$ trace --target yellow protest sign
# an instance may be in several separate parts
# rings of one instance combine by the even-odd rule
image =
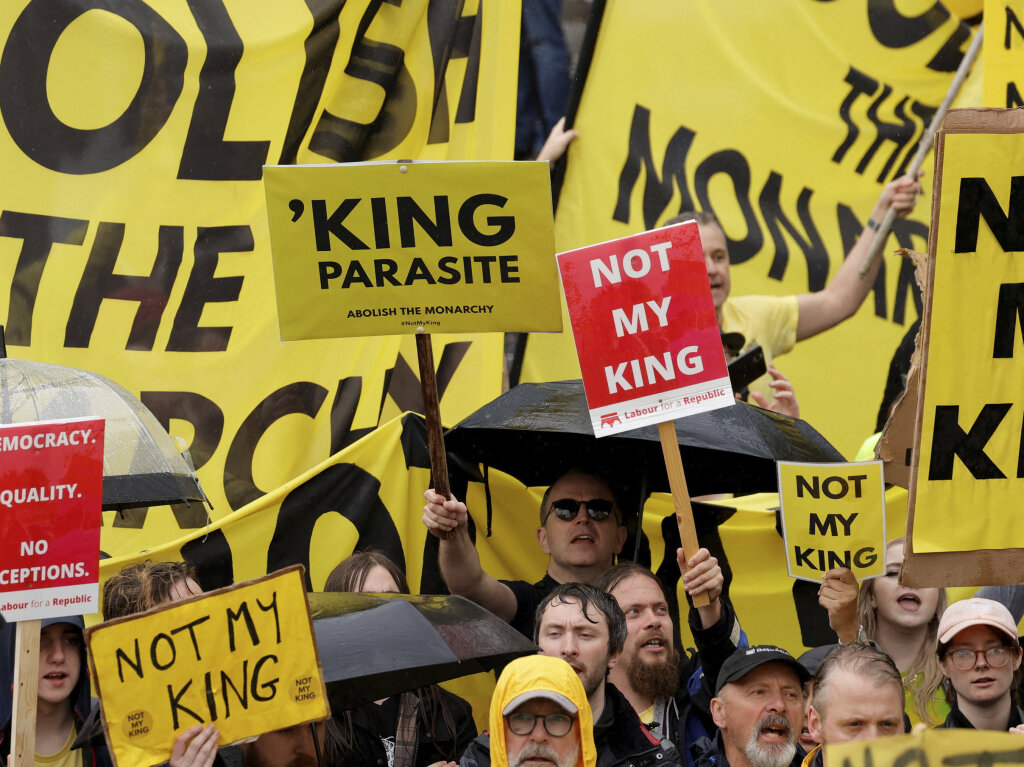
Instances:
[[[974,585],[1022,582],[1024,566],[1019,550],[1024,547],[1024,524],[1006,510],[1018,506],[1024,467],[1021,446],[1024,411],[1020,382],[1024,376],[1024,346],[1020,339],[1020,317],[1024,309],[1024,265],[1018,252],[1024,251],[1024,178],[1018,174],[1024,160],[1024,119],[1014,110],[974,109],[950,112],[939,138],[937,159],[940,170],[936,220],[932,222],[928,288],[923,328],[922,391],[918,405],[916,448],[911,466],[909,508],[910,554],[903,577],[915,585]],[[989,550],[980,558],[976,550]]]
[[[1024,81],[1020,75],[1024,66],[1024,2],[1020,0],[984,0],[984,18],[986,22],[985,37],[982,44],[982,105],[992,107],[1015,107],[1024,106]]]
[[[884,551],[886,536],[884,486],[881,461],[855,463],[809,463],[777,462],[783,528],[790,577],[820,582],[824,572],[842,566],[851,569],[858,580],[884,574]]]
[[[108,745],[117,765],[151,765],[167,761],[176,735],[196,724],[214,724],[220,732],[220,744],[330,716],[313,632],[301,567],[294,566],[258,580],[208,593],[180,603],[170,603],[149,612],[100,624],[86,632],[94,682],[100,697]]]
[[[825,747],[826,764],[847,767],[899,767],[935,765],[1010,765],[1024,762],[1024,751],[1018,734],[989,730],[934,728],[912,734],[833,744]]]
[[[842,2],[787,2],[696,0],[689,2],[607,0],[574,125],[582,137],[571,146],[556,217],[556,246],[563,251],[661,226],[671,217],[686,210],[712,211],[722,223],[731,259],[731,296],[799,294],[824,288],[861,232],[885,184],[904,172],[968,45],[973,32],[940,3],[914,3],[849,0]],[[794,383],[803,417],[848,456],[873,429],[890,357],[921,308],[911,263],[891,254],[899,246],[924,251],[930,205],[926,195],[907,219],[898,221],[884,251],[884,265],[856,316],[778,356],[778,367]],[[544,381],[580,377],[570,334],[531,336],[525,350],[523,381]],[[679,72],[687,72],[685,98],[680,98]],[[930,193],[930,170],[926,170],[924,192]]]
[[[264,177],[281,335],[284,340],[424,332],[561,330],[561,318],[547,162],[426,162],[266,167]]]

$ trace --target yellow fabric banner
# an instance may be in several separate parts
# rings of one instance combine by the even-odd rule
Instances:
[[[826,747],[825,758],[829,764],[851,767],[900,767],[911,764],[922,765],[969,765],[1017,763],[1021,760],[1020,736],[1016,733],[987,730],[937,728],[906,735],[834,744]]]
[[[903,174],[969,43],[972,31],[940,3],[836,2],[696,0],[683,4],[665,0],[638,3],[608,0],[575,123],[581,137],[571,146],[556,217],[556,245],[562,251],[656,227],[683,210],[713,210],[724,226],[732,262],[732,295],[800,293],[824,288],[861,231],[885,183]],[[855,318],[799,345],[777,363],[793,381],[803,416],[848,456],[873,430],[891,354],[921,308],[911,263],[891,255]],[[532,335],[527,343],[523,380],[557,380],[579,376],[568,333],[557,336]],[[924,250],[929,210],[930,170],[922,181],[926,192],[908,221],[898,221],[885,252],[901,246]]]
[[[426,332],[561,331],[548,164],[543,162],[462,162],[368,163],[326,166],[270,166],[264,172],[278,311],[283,339],[296,339]]]
[[[778,462],[779,491],[789,573],[793,577],[820,582],[825,572],[840,567],[850,568],[858,580],[884,574],[885,521],[884,492],[881,461],[846,464],[817,464]]]
[[[175,738],[193,725],[216,725],[221,744],[323,718],[330,714],[300,567],[294,567],[263,578],[99,625],[88,631],[89,657],[102,708],[108,745],[117,765],[153,765],[168,761]]]
[[[48,3],[18,0],[0,5],[0,116],[0,157],[6,182],[0,190],[0,313],[9,355],[82,368],[109,376],[140,397],[170,432],[185,438],[217,518],[280,486],[402,411],[421,408],[414,342],[395,338],[279,342],[261,170],[268,163],[386,160],[409,158],[504,160],[512,158],[517,58],[519,2],[475,0],[443,6],[418,0],[398,4],[353,0],[200,3],[86,2],[55,8]],[[490,336],[434,336],[442,414],[452,423],[501,392],[502,338]],[[145,509],[105,515],[105,552],[148,549],[207,523],[205,510],[196,504],[148,514]]]

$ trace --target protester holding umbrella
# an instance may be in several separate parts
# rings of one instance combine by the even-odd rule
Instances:
[[[477,734],[470,705],[463,699],[434,684],[365,705],[357,709],[336,714],[329,725],[328,750],[329,761],[335,767],[349,765],[382,764],[397,767],[436,767],[456,761]],[[380,551],[370,550],[354,554],[342,561],[327,578],[324,592],[411,593],[406,578],[398,566]]]
[[[539,546],[549,557],[547,571],[541,580],[532,584],[526,581],[499,581],[484,571],[468,531],[468,513],[466,505],[452,496],[447,500],[432,490],[426,490],[423,522],[432,534],[439,536],[439,562],[442,575],[452,593],[467,597],[507,621],[528,638],[534,636],[534,619],[537,606],[558,584],[571,582],[592,583],[613,565],[626,540],[627,533],[620,506],[607,482],[601,477],[579,470],[570,470],[549,487],[542,499],[537,537]],[[720,570],[716,559],[705,549],[699,549],[687,563],[680,550],[679,561],[689,595],[713,591],[709,585]],[[720,602],[715,597],[707,607],[699,608],[702,625],[709,628],[722,617]],[[455,533],[450,537],[441,537],[441,533]]]

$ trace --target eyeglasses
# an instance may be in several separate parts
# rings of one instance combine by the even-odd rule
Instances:
[[[955,668],[962,670],[969,670],[976,665],[978,655],[983,655],[988,665],[993,668],[1002,668],[1009,663],[1011,656],[1010,650],[1003,646],[997,646],[982,650],[959,649],[947,654]]]
[[[538,715],[527,712],[515,712],[505,717],[510,731],[515,734],[521,736],[530,735],[534,730],[538,719],[542,720],[545,731],[552,737],[561,737],[567,735],[572,728],[575,717],[564,713],[553,713],[545,715]]]
[[[552,502],[550,514],[552,510],[558,518],[564,521],[573,521],[577,516],[581,505],[585,506],[590,519],[596,521],[602,521],[608,518],[614,507],[614,502],[606,499],[594,499],[582,501],[570,498],[563,498]]]

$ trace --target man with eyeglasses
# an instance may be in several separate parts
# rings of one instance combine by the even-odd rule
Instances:
[[[454,537],[439,540],[439,562],[441,573],[451,593],[466,597],[507,621],[528,638],[533,638],[535,612],[541,601],[560,583],[592,583],[613,565],[615,556],[622,550],[627,534],[620,508],[608,483],[595,475],[581,471],[569,471],[549,487],[541,501],[537,542],[549,559],[545,576],[537,582],[497,580],[484,571],[468,531],[468,513],[465,504],[452,496],[447,500],[432,490],[426,491],[423,523],[433,535],[454,531]],[[709,572],[721,569],[705,548],[692,555],[683,579],[688,583],[707,580]]]
[[[460,767],[541,767],[595,767],[596,761],[591,710],[578,675],[564,660],[544,655],[534,655],[517,659],[507,666],[499,678],[491,703],[489,715],[489,733],[474,739],[460,760]]]
[[[1024,711],[1011,699],[1015,672],[1021,666],[1022,652],[1014,620],[1008,609],[1001,604],[990,599],[972,598],[959,601],[947,608],[940,621],[937,636],[937,650],[942,668],[952,692],[947,698],[952,710],[940,727],[1000,730],[1024,734]]]

